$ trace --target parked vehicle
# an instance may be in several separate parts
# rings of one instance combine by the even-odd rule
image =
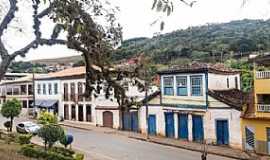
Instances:
[[[40,128],[40,126],[38,124],[28,121],[24,122],[22,122],[18,124],[17,123],[16,129],[18,133],[26,134],[30,133],[31,134],[37,134],[37,133]]]

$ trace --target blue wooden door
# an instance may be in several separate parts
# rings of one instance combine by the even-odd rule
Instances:
[[[148,120],[148,131],[149,135],[156,135],[156,116],[154,115],[149,115]]]
[[[171,112],[167,112],[169,113],[165,113],[165,123],[166,137],[173,138],[174,138],[174,132],[175,134],[174,127],[174,114]]]
[[[131,129],[131,117],[129,112],[124,112],[123,117],[123,130],[130,131]]]
[[[203,125],[202,116],[197,115],[193,115],[192,118],[192,123],[193,121],[192,127],[193,141],[202,142],[204,138]]]
[[[178,114],[178,137],[181,139],[188,139],[188,115],[186,114]]]
[[[229,141],[229,136],[228,125],[228,121],[226,120],[217,120],[216,123],[216,128],[217,140],[217,144],[222,145],[228,145]]]
[[[131,112],[131,131],[138,132],[138,112]]]

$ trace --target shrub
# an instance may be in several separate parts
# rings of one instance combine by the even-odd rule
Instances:
[[[76,154],[74,158],[76,160],[84,160],[84,155],[82,154]]]
[[[28,135],[19,135],[17,138],[18,143],[22,145],[25,144],[30,144],[31,141],[30,141],[32,137],[32,135],[30,134],[26,134]]]
[[[61,154],[65,156],[72,157],[75,153],[73,150],[60,147],[54,147],[50,149],[50,151]]]
[[[7,121],[5,122],[4,123],[4,127],[8,130],[6,131],[10,131],[11,123],[11,121]]]
[[[50,149],[54,144],[56,142],[62,138],[64,134],[64,131],[60,126],[56,125],[48,124],[50,125],[44,125],[40,130],[39,128],[38,135],[39,137],[43,139],[45,146],[45,150],[47,147],[47,143],[49,146]]]
[[[41,158],[45,160],[75,160],[75,158],[63,155],[59,153],[51,151],[51,150],[47,152],[40,148],[36,148],[30,145],[26,145],[21,148],[20,153],[24,155],[25,156],[38,159],[42,159]]]
[[[57,121],[57,116],[52,113],[45,111],[47,112],[41,112],[39,117],[38,118],[38,122],[41,124],[45,124],[43,125],[50,124],[57,124],[58,120]]]

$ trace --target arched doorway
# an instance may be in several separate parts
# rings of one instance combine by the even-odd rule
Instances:
[[[113,113],[109,111],[105,111],[104,113],[103,111],[103,125],[104,127],[108,127],[113,128]]]

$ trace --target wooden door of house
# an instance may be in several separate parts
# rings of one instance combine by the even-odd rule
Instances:
[[[113,113],[109,111],[105,111],[104,113],[103,111],[103,126],[106,127],[113,128]]]
[[[187,140],[188,138],[188,114],[178,114],[178,136],[180,139],[184,139]]]
[[[78,120],[80,121],[84,121],[84,116],[83,105],[78,105]]]
[[[148,120],[148,131],[149,135],[156,135],[156,115],[149,115]]]
[[[227,120],[217,120],[216,123],[216,128],[217,140],[217,144],[222,145],[228,145],[229,143],[229,137],[228,122]]]
[[[69,119],[69,106],[65,104],[64,107],[64,119],[67,120]]]
[[[87,122],[91,122],[92,121],[91,114],[92,116],[91,109],[91,105],[86,105],[86,120]]]
[[[200,142],[202,142],[204,138],[203,123],[202,116],[198,115],[193,115],[192,118],[193,125],[192,125],[193,141]]]
[[[167,112],[169,113],[165,113],[165,123],[166,137],[173,138],[174,138],[174,131],[175,133],[174,126],[174,113],[172,112]]]

